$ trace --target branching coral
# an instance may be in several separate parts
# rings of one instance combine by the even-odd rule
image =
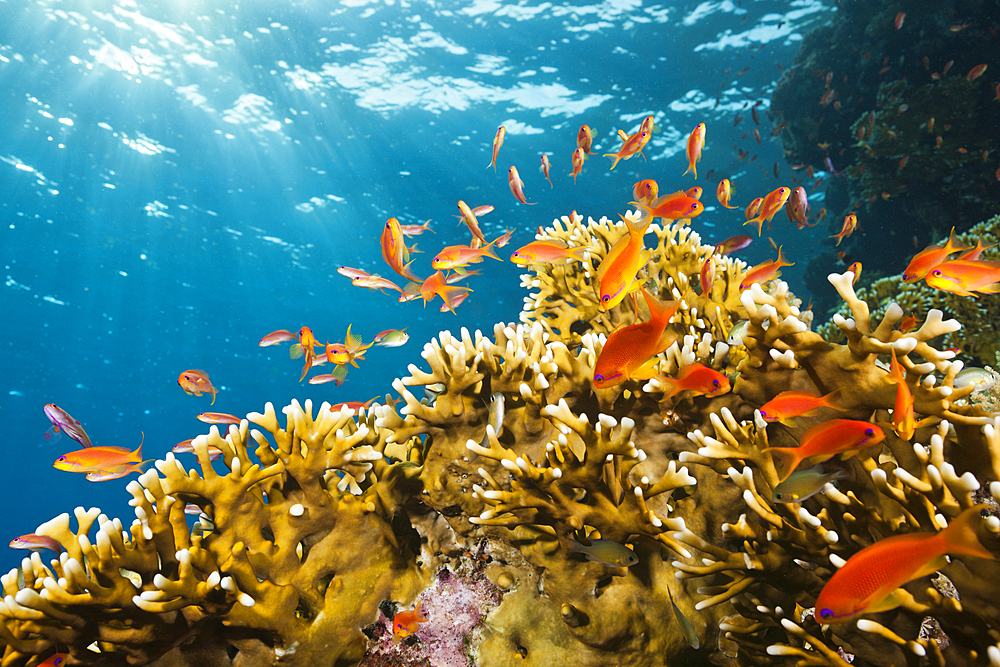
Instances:
[[[463,641],[448,643],[449,665],[467,648],[468,660],[479,664],[720,664],[846,665],[849,657],[870,664],[1000,664],[1000,565],[994,560],[955,557],[934,586],[920,578],[906,585],[897,609],[838,625],[818,625],[810,609],[835,569],[857,552],[889,535],[938,530],[967,507],[1000,498],[1000,418],[965,401],[972,387],[955,388],[959,364],[933,344],[962,325],[929,308],[917,327],[902,331],[903,308],[892,304],[872,318],[873,306],[854,293],[850,274],[829,276],[847,309],[833,321],[840,340],[809,330],[809,316],[780,280],[739,292],[747,268],[738,260],[716,257],[717,280],[707,296],[694,283],[711,251],[683,221],[652,229],[655,238],[645,286],[660,297],[683,302],[671,325],[679,339],[659,356],[659,370],[665,376],[697,361],[735,377],[733,391],[716,397],[670,394],[661,378],[596,389],[592,378],[608,332],[647,313],[628,302],[611,312],[598,311],[592,272],[623,229],[567,217],[542,235],[591,247],[585,264],[535,267],[522,324],[497,324],[491,334],[442,332],[422,350],[425,366],[394,382],[399,410],[390,402],[355,417],[323,405],[314,417],[311,404],[286,407],[283,428],[270,405],[222,436],[215,429],[195,441],[199,470],[185,470],[172,456],[129,486],[138,521],[127,531],[96,511],[78,510],[75,532],[67,514],[38,531],[60,541],[67,553],[46,566],[39,556],[24,560],[24,584],[7,574],[0,608],[3,665],[23,664],[31,656],[67,648],[75,661],[93,660],[92,641],[107,660],[123,657],[136,664],[162,659],[227,663],[235,650],[241,664],[357,662],[370,646],[365,665],[409,656],[436,664],[432,647],[445,639],[419,630],[396,655],[385,626],[391,611],[421,595],[433,613],[462,615]],[[843,465],[845,478],[802,503],[775,503],[773,490],[788,471],[777,468],[769,447],[794,446],[824,416],[767,424],[757,410],[781,391],[797,388],[827,393],[839,387],[837,416],[878,423],[887,436],[877,447],[863,449]],[[480,613],[474,601],[458,610],[440,585],[449,571],[485,571],[496,588],[482,586]],[[897,395],[902,391],[883,366],[893,356],[920,424],[912,437],[899,422]],[[996,517],[981,521],[979,540],[1000,555],[1000,521]],[[594,555],[593,546],[628,549],[628,567]],[[213,526],[189,528],[183,511],[196,504]],[[221,448],[229,473],[218,475],[208,458],[208,445]],[[746,319],[746,335],[728,345],[733,324]],[[480,645],[474,623],[487,615]]]
[[[7,644],[3,664],[17,664],[27,655],[58,648],[83,661],[96,657],[88,648],[94,641],[104,654],[124,654],[131,663],[144,664],[172,651],[172,664],[196,654],[243,654],[267,660],[358,660],[366,645],[357,623],[367,613],[373,619],[381,599],[410,599],[428,578],[416,565],[406,534],[396,535],[391,524],[403,488],[414,483],[412,470],[389,464],[382,457],[387,435],[374,426],[374,414],[355,420],[350,411],[334,412],[324,403],[314,418],[310,401],[303,407],[295,402],[284,410],[288,424],[282,428],[270,403],[222,437],[216,428],[194,440],[200,470],[187,470],[171,455],[128,486],[137,519],[128,531],[95,510],[76,512],[78,528],[71,531],[67,514],[39,527],[38,532],[58,540],[66,552],[46,566],[36,554],[22,564],[26,584],[20,591],[10,574],[4,578],[3,634]],[[198,505],[214,528],[190,530],[184,515],[187,504]],[[222,449],[229,474],[219,476],[208,458],[208,445]],[[93,542],[88,536],[96,518],[99,527]],[[250,421],[267,431],[249,430]]]

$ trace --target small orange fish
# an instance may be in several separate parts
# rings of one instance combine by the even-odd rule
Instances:
[[[756,217],[759,213],[763,204],[764,199],[761,197],[757,197],[749,203],[745,210],[745,216],[748,221]]]
[[[585,154],[594,155],[592,151],[593,133],[592,129],[586,124],[585,124],[580,127],[577,136],[577,145]]]
[[[465,297],[468,293],[472,291],[470,288],[449,285],[446,281],[443,273],[439,270],[424,280],[420,286],[419,293],[425,303],[433,299],[435,295],[440,296],[444,302],[448,310],[455,314],[454,309]]]
[[[423,607],[423,602],[421,599],[412,611],[399,611],[394,616],[393,623],[394,641],[407,637],[416,633],[419,629],[420,624],[428,621],[429,617]]]
[[[855,230],[857,226],[857,218],[855,214],[848,214],[845,218],[840,232],[829,237],[838,239],[836,245],[839,246],[842,240],[852,234]]]
[[[987,69],[988,65],[984,63],[985,64],[980,64],[972,68],[968,73],[966,79],[971,82],[974,81],[984,74]]]
[[[107,446],[99,447],[90,447],[65,454],[54,461],[53,467],[59,470],[84,473],[101,471],[118,466],[123,466],[142,463],[142,442],[136,450],[129,450],[124,447]]]
[[[977,535],[982,510],[987,509],[987,505],[976,505],[965,510],[950,522],[945,529],[937,533],[921,532],[893,536],[880,540],[853,555],[843,566],[836,570],[818,596],[815,606],[815,618],[818,623],[826,624],[843,622],[864,614],[885,611],[900,605],[902,601],[893,593],[907,582],[929,575],[947,566],[946,554],[995,559],[995,555],[983,546]]]
[[[902,333],[906,333],[913,329],[917,323],[917,319],[912,316],[908,316],[902,319],[899,326],[899,331]]]
[[[649,141],[650,133],[641,131],[624,139],[622,146],[618,152],[605,154],[602,156],[609,156],[615,158],[613,163],[610,169],[613,170],[619,161],[623,159],[628,160],[636,154],[641,152],[641,148]]]
[[[798,447],[789,447],[767,448],[761,451],[771,452],[775,459],[784,465],[779,481],[786,480],[801,462],[812,459],[812,463],[820,463],[841,454],[846,458],[853,456],[861,450],[879,443],[884,439],[884,432],[876,425],[869,422],[845,419],[832,419],[813,426],[804,433]]]
[[[573,176],[575,184],[577,176],[581,173],[585,158],[585,154],[583,148],[576,148],[572,155],[572,171],[569,175]]]
[[[898,31],[903,26],[906,16],[906,12],[899,12],[896,16],[894,22],[895,27]]]
[[[648,205],[658,196],[658,183],[652,179],[645,179],[634,184],[633,189],[633,195],[636,200]]]
[[[658,197],[647,205],[639,201],[629,202],[643,212],[637,225],[647,224],[655,218],[661,218],[669,220],[688,219],[696,217],[704,211],[704,205],[696,199],[689,196],[685,193],[680,191],[675,193]]]
[[[705,366],[697,362],[685,366],[679,370],[676,378],[662,377],[658,378],[669,387],[662,400],[668,399],[683,391],[691,391],[696,396],[715,397],[729,392],[731,388],[729,380],[726,375]]]
[[[739,288],[743,290],[749,289],[752,284],[757,283],[763,283],[780,276],[780,270],[782,267],[793,266],[795,263],[788,263],[782,256],[781,251],[781,247],[779,247],[777,260],[767,260],[749,269],[741,281]]]
[[[717,198],[722,206],[728,209],[734,209],[739,207],[731,205],[729,204],[732,195],[730,179],[723,179],[719,184],[717,188]]]
[[[200,421],[211,424],[240,424],[241,418],[230,414],[217,412],[204,412],[197,415],[197,419]]]
[[[511,229],[512,230],[505,230],[505,233],[499,237],[495,241],[495,245],[498,249],[507,245],[511,239],[515,230]]]
[[[699,123],[690,134],[686,146],[686,153],[689,163],[688,167],[682,175],[682,176],[691,171],[697,180],[696,164],[701,158],[702,151],[705,145],[706,131],[706,127],[705,123]]]
[[[259,342],[259,346],[262,347],[271,346],[295,339],[295,335],[286,330],[278,330],[265,335]]]
[[[602,261],[596,272],[601,308],[606,309],[614,308],[627,294],[635,292],[639,287],[636,277],[639,270],[648,261],[649,253],[645,248],[643,238],[651,218],[633,224],[625,220],[628,233],[619,239]]]
[[[341,386],[346,381],[347,367],[346,365],[338,365],[332,373],[315,375],[309,379],[308,383],[314,385],[334,382],[336,386]]]
[[[523,190],[523,181],[520,179],[518,171],[515,166],[511,166],[509,170],[509,185],[512,193],[519,202],[523,204],[533,205],[537,203],[527,203]]]
[[[854,261],[846,270],[854,274],[852,281],[852,286],[857,284],[860,278],[862,270],[862,263],[859,261]]]
[[[964,296],[978,297],[976,292],[988,294],[1000,293],[1000,262],[984,260],[966,260],[958,259],[943,262],[930,270],[926,278],[927,284],[933,288]]]
[[[521,265],[550,264],[563,264],[575,261],[585,261],[585,254],[589,249],[585,246],[568,247],[564,242],[549,240],[537,240],[522,247],[512,253],[510,259],[514,264]]]
[[[703,194],[704,190],[701,186],[695,186],[684,192],[686,196],[696,200],[700,200]]]
[[[211,393],[213,397],[210,405],[214,404],[218,391],[212,384],[207,373],[203,371],[194,369],[190,369],[181,373],[178,379],[178,383],[185,392],[190,395],[200,396],[204,393]]]
[[[776,189],[765,196],[760,205],[760,209],[756,216],[747,220],[744,225],[757,223],[758,227],[758,236],[762,235],[763,224],[767,222],[770,230],[770,222],[778,211],[785,205],[791,194],[791,189],[783,186]]]
[[[299,381],[303,380],[312,366],[315,358],[314,347],[321,345],[316,339],[311,329],[303,326],[298,333],[298,343],[294,344],[290,349],[290,355],[296,355],[291,358],[296,358],[300,355],[305,357],[305,362],[302,374]]]
[[[458,270],[472,263],[479,263],[483,261],[483,257],[489,257],[498,261],[502,261],[493,251],[494,241],[481,248],[474,248],[462,245],[448,246],[441,250],[433,259],[431,265],[433,269],[450,270]]]
[[[541,171],[550,184],[550,189],[554,187],[551,181],[550,176],[550,171],[551,165],[548,156],[542,153],[541,158],[540,172]]]
[[[708,296],[715,279],[715,269],[713,257],[710,255],[704,262],[699,274],[702,291],[703,295]]]
[[[792,426],[791,420],[798,417],[811,416],[817,410],[824,408],[843,410],[836,400],[840,390],[836,388],[834,391],[822,396],[817,391],[805,390],[792,390],[782,392],[766,403],[760,409],[761,418],[769,422],[776,421],[787,426]]]
[[[894,348],[890,348],[891,358],[890,371],[886,378],[897,385],[897,393],[893,413],[893,421],[891,425],[899,437],[906,441],[912,440],[916,426],[914,415],[914,398],[907,383],[901,366],[896,357]]]
[[[500,125],[493,140],[492,157],[491,163],[487,165],[488,169],[491,165],[496,173],[496,160],[500,149],[504,141],[506,133],[505,127]]]
[[[599,389],[614,387],[630,379],[646,379],[655,376],[655,367],[659,360],[656,355],[668,348],[677,338],[677,333],[666,328],[680,305],[680,301],[661,302],[640,286],[641,292],[650,310],[650,320],[615,329],[608,337],[595,363],[594,386]]]
[[[729,238],[715,245],[715,253],[723,255],[727,255],[731,253],[747,247],[752,243],[752,238],[744,235],[738,235]]]
[[[360,337],[352,333],[351,329],[353,325],[349,324],[345,336],[344,344],[336,343],[333,344],[327,343],[325,352],[326,360],[331,363],[341,365],[349,363],[355,367],[359,367],[356,360],[364,360],[364,353],[373,346],[374,342],[365,345]]]
[[[903,283],[913,283],[925,278],[932,268],[945,261],[950,254],[960,250],[966,250],[970,247],[956,239],[953,227],[949,239],[944,247],[937,245],[929,246],[914,256],[902,274]]]
[[[486,239],[478,224],[478,214],[466,204],[463,200],[458,200],[457,205],[460,212],[462,221],[465,222],[474,238],[485,244]]]
[[[396,273],[409,280],[416,282],[421,280],[409,269],[409,259],[410,249],[405,245],[403,235],[399,221],[394,217],[390,217],[384,226],[380,241],[383,259]]]

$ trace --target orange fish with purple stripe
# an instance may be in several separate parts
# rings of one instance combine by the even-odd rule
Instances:
[[[787,479],[800,463],[807,460],[818,463],[828,460],[839,454],[847,458],[855,455],[861,450],[879,443],[885,438],[884,432],[876,425],[869,422],[845,419],[832,419],[812,427],[803,434],[798,447],[787,447],[767,448],[762,451],[771,453],[774,458],[784,465],[779,481]]]
[[[610,388],[631,379],[647,379],[656,375],[655,368],[658,361],[657,355],[671,345],[677,339],[677,333],[666,328],[680,305],[680,301],[661,302],[640,287],[641,292],[650,310],[650,320],[616,329],[609,335],[595,363],[594,384],[597,389]]]

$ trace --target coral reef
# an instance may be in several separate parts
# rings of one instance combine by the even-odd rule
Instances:
[[[94,510],[76,512],[77,529],[65,514],[37,529],[60,542],[66,552],[46,565],[37,554],[22,563],[23,583],[6,574],[0,616],[1,665],[26,665],[58,649],[85,664],[418,664],[541,665],[788,664],[1000,664],[1000,561],[954,556],[934,582],[920,578],[901,588],[902,606],[855,621],[820,626],[810,608],[838,565],[886,536],[938,530],[968,507],[1000,499],[1000,418],[966,401],[973,387],[956,388],[954,354],[933,345],[962,326],[931,308],[912,330],[902,331],[903,307],[890,304],[877,319],[852,287],[850,274],[829,276],[847,310],[833,320],[840,341],[809,329],[811,316],[778,280],[739,291],[748,269],[739,259],[714,256],[716,279],[702,295],[697,275],[712,251],[684,221],[649,226],[654,240],[643,280],[660,298],[682,301],[672,324],[678,340],[660,356],[659,371],[666,377],[697,361],[734,378],[733,391],[719,396],[671,395],[658,377],[595,390],[592,370],[610,331],[648,313],[628,299],[611,311],[599,311],[591,276],[625,226],[575,216],[556,221],[542,236],[588,246],[585,262],[533,267],[521,324],[497,324],[492,332],[442,332],[422,348],[423,363],[392,384],[398,396],[359,414],[292,402],[283,427],[270,404],[221,436],[216,429],[194,441],[199,465],[189,471],[170,455],[129,487],[137,519],[128,530]],[[784,390],[840,391],[838,416],[881,424],[886,439],[842,463],[844,477],[802,503],[775,503],[772,492],[783,474],[768,448],[795,446],[805,430],[833,413],[767,425],[757,409]],[[896,355],[920,425],[909,439],[898,434],[897,386],[882,366]],[[388,636],[391,615],[420,599],[432,618],[402,642]],[[630,566],[585,557],[578,543],[631,549]],[[994,511],[977,526],[981,543],[1000,556],[1000,522]],[[208,445],[220,447],[228,474],[218,475],[208,459]],[[189,527],[183,509],[197,504],[206,517]],[[735,324],[745,322],[745,334],[731,338]]]

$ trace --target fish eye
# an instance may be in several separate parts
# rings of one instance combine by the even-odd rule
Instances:
[[[822,609],[820,612],[820,617],[826,620],[830,619],[834,617],[834,612],[829,609]]]
[[[717,388],[720,387],[720,382],[717,380],[713,380],[713,386]]]
[[[611,295],[607,295],[602,297],[602,301],[605,302],[609,301],[611,297],[609,296]]]
[[[866,429],[865,434],[865,435],[869,437],[873,437],[874,435],[874,430],[872,429]]]
[[[784,496],[784,494],[780,492],[778,492],[774,494],[774,499],[777,500],[782,500]]]
[[[603,382],[605,378],[601,375],[596,375],[595,373],[595,382]]]

